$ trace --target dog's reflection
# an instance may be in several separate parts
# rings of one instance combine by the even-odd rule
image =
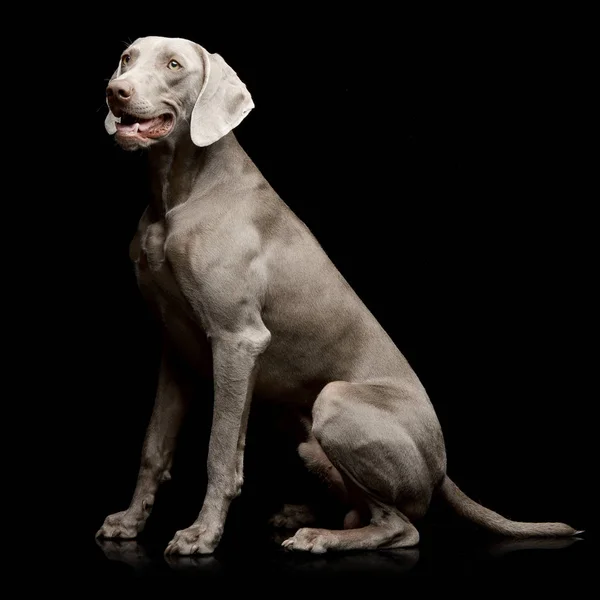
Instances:
[[[291,574],[296,574],[320,576],[351,575],[355,576],[366,575],[370,576],[397,575],[407,573],[415,567],[419,560],[420,553],[417,548],[400,549],[344,553],[336,553],[317,555],[299,555],[291,552],[289,562],[283,570]]]
[[[127,565],[138,571],[143,571],[152,566],[159,567],[163,561],[172,569],[183,571],[187,570],[200,571],[209,571],[216,574],[220,571],[220,562],[213,556],[204,556],[200,555],[188,556],[163,556],[160,551],[150,554],[147,548],[135,540],[116,540],[96,539],[98,545],[109,560],[118,561]]]
[[[265,555],[266,563],[271,557],[273,566],[282,574],[323,575],[363,574],[394,575],[410,572],[417,564],[420,557],[419,549],[415,548],[345,553],[332,553],[317,555],[283,551]],[[224,565],[214,555],[206,556],[199,555],[189,556],[163,556],[162,552],[150,555],[145,547],[135,540],[126,540],[118,541],[98,539],[97,544],[101,548],[107,559],[120,562],[140,571],[166,563],[173,570],[180,571],[209,572],[215,576],[224,571]],[[567,548],[581,540],[580,537],[547,539],[531,538],[519,540],[501,540],[488,543],[485,547],[490,556],[501,557],[509,553],[527,550],[559,550]]]
[[[334,553],[326,555],[315,555],[280,551],[276,553],[276,563],[282,573],[323,575],[349,573],[400,573],[407,572],[415,566],[419,559],[419,549],[411,548],[376,552],[354,553]],[[163,561],[173,570],[180,571],[209,572],[213,575],[218,575],[224,568],[220,560],[213,556],[179,556],[156,554],[150,555],[145,547],[135,540],[126,540],[118,541],[98,539],[97,544],[109,560],[122,562],[137,571],[143,571],[153,566],[159,568]]]
[[[517,540],[501,540],[492,542],[487,545],[487,550],[490,555],[496,557],[500,557],[510,553],[526,550],[559,550],[567,548],[584,539],[580,537],[569,537],[567,538],[528,538]]]
[[[189,556],[167,555],[163,558],[170,568],[177,571],[210,572],[211,575],[223,575],[223,566],[219,560],[212,555],[193,555]]]
[[[96,543],[102,550],[107,559],[123,563],[137,570],[143,570],[153,563],[152,559],[148,556],[147,550],[135,540],[117,540],[97,539]]]

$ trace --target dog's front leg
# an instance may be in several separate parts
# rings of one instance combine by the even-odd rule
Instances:
[[[135,538],[143,529],[152,509],[156,492],[161,482],[170,480],[170,471],[176,440],[187,406],[187,395],[183,385],[188,383],[169,350],[165,345],[161,361],[154,407],[143,445],[137,483],[128,509],[108,516],[96,536],[100,538],[115,538],[128,539]]]
[[[243,479],[243,456],[246,430],[254,382],[257,372],[259,357],[269,344],[270,334],[262,324],[239,333],[228,333],[212,339],[215,398],[207,466],[208,484],[203,506],[197,519],[189,528],[178,531],[166,550],[166,554],[211,554],[220,541],[230,503],[241,491]]]

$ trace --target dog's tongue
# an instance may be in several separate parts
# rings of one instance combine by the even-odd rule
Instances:
[[[154,125],[158,124],[161,120],[160,116],[155,118],[146,120],[141,120],[137,123],[135,124],[139,126],[139,131],[141,132],[145,132],[151,129]]]
[[[133,123],[118,123],[117,128],[123,133],[132,134],[141,133],[145,133],[149,131],[154,127],[162,122],[161,116],[150,119],[140,119]]]
[[[132,124],[128,124],[118,123],[117,127],[121,132],[132,133],[137,133],[138,129],[139,129],[140,123],[137,122]]]

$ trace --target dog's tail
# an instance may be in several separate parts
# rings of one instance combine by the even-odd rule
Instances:
[[[485,507],[472,500],[461,491],[447,475],[438,490],[439,495],[447,502],[457,515],[494,534],[515,538],[538,537],[561,537],[572,536],[582,533],[563,523],[531,523],[512,521]]]

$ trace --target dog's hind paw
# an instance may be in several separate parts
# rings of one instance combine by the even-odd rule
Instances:
[[[298,530],[294,536],[284,541],[282,545],[286,550],[311,552],[317,554],[321,554],[327,551],[326,541],[327,537],[327,530],[312,528],[303,528]]]

